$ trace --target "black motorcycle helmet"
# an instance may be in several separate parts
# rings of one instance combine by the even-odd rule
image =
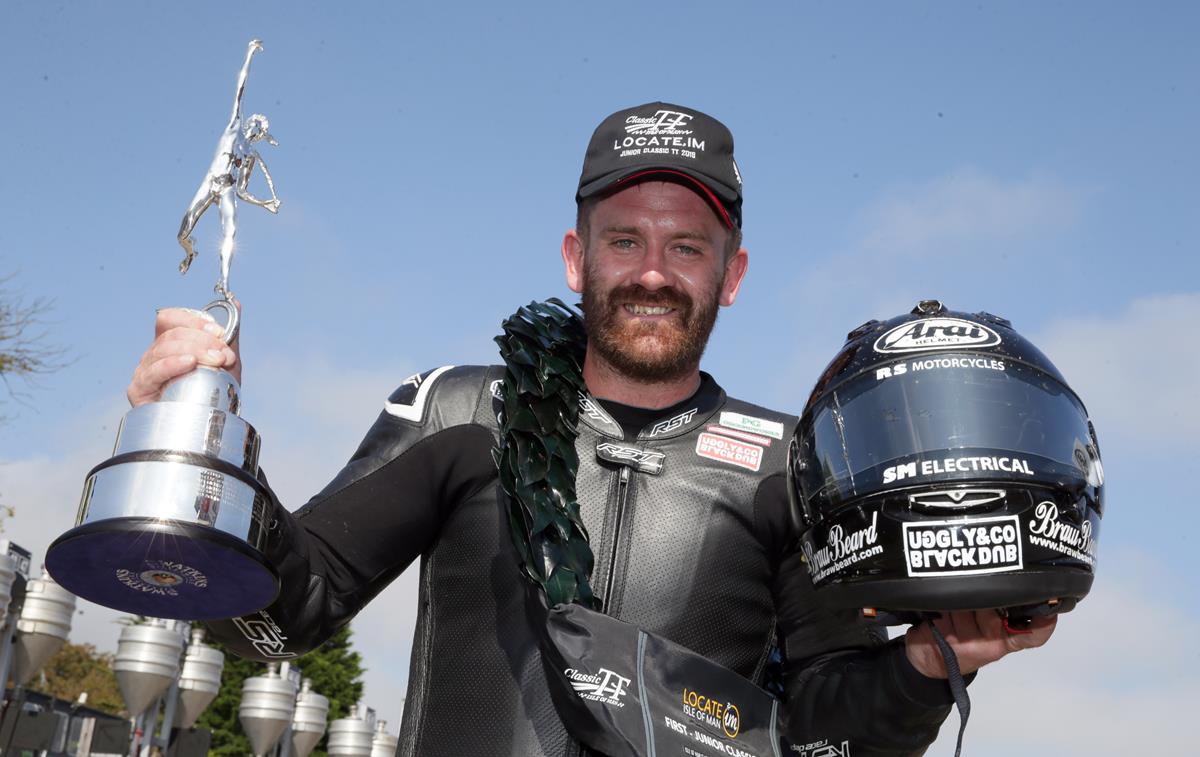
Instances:
[[[950,312],[938,301],[923,301],[910,313],[885,322],[871,321],[849,333],[847,342],[818,380],[792,438],[788,470],[794,510],[802,521],[802,550],[818,594],[829,606],[924,612],[1000,608],[1069,610],[1091,589],[1102,502],[1103,472],[1096,436],[1083,404],[1044,354],[1014,331],[1007,320],[988,314]]]

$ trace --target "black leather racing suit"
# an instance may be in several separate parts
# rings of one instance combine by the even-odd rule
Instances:
[[[441,368],[407,380],[392,396],[350,462],[324,490],[294,515],[277,504],[266,552],[283,577],[280,597],[263,613],[211,624],[218,639],[248,658],[287,659],[319,644],[420,556],[420,601],[399,755],[462,755],[563,756],[580,754],[554,710],[525,606],[526,588],[519,571],[491,453],[498,437],[500,367]],[[787,444],[795,418],[731,399],[705,374],[699,391],[626,442],[620,426],[591,398],[581,398],[577,494],[596,557],[592,583],[608,614],[680,643],[752,680],[762,681],[769,654],[777,640],[785,654],[788,719],[801,744],[831,739],[825,754],[837,756],[845,733],[861,748],[886,746],[888,754],[908,754],[933,740],[951,702],[945,682],[927,680],[910,667],[897,643],[884,645],[866,626],[819,610],[805,569],[795,552],[784,470]]]

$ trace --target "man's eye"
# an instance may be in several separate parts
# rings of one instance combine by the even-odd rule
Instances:
[[[702,251],[698,248],[688,245],[680,245],[675,248],[678,252],[686,256],[692,256],[701,255]]]
[[[635,243],[632,239],[623,238],[621,239],[617,239],[612,242],[613,246],[623,249],[628,249],[633,247]]]

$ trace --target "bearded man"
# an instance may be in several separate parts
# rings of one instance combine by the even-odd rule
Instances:
[[[658,102],[616,112],[600,123],[589,144],[577,193],[578,219],[561,244],[567,285],[583,297],[587,337],[577,439],[577,496],[596,559],[591,583],[603,612],[689,648],[755,682],[762,682],[776,650],[784,660],[788,720],[798,734],[851,733],[864,750],[919,752],[934,738],[952,703],[939,653],[924,626],[888,644],[858,619],[821,610],[799,555],[786,490],[786,443],[796,418],[730,398],[698,365],[719,307],[735,303],[749,258],[741,244],[742,192],[729,129],[695,109]],[[241,655],[269,660],[300,654],[320,644],[419,556],[420,598],[399,754],[424,756],[455,755],[567,756],[586,753],[566,728],[551,698],[491,452],[497,443],[502,367],[446,367],[409,378],[395,391],[349,463],[325,489],[293,515],[277,502],[266,555],[282,577],[282,592],[271,606],[254,616],[210,624],[220,641]],[[136,371],[128,395],[134,405],[156,399],[167,381],[202,364],[241,374],[237,354],[219,341],[220,328],[182,310],[166,310],[159,314],[156,339]],[[962,613],[940,620],[966,674],[1016,648],[1044,643],[1051,620],[1017,641],[1006,637],[995,614]]]

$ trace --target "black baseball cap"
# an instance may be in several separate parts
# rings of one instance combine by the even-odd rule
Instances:
[[[618,111],[604,119],[593,134],[586,153],[576,198],[577,202],[612,190],[623,184],[651,176],[673,176],[686,182],[708,200],[727,226],[740,228],[742,221],[742,201],[741,178],[733,154],[734,145],[732,133],[718,120],[694,109],[663,102],[653,102]]]

